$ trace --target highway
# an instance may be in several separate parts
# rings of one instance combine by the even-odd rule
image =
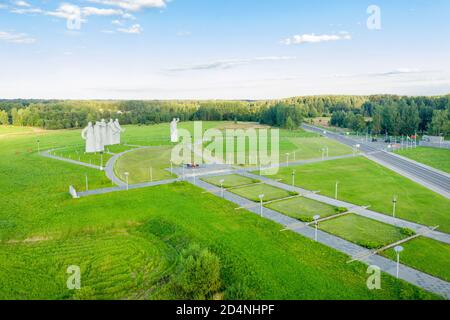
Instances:
[[[335,140],[349,146],[353,147],[358,144],[359,146],[359,150],[368,158],[395,171],[400,174],[407,177],[416,182],[450,199],[450,175],[410,160],[404,157],[385,151],[378,146],[370,145],[370,143],[365,143],[338,133],[331,132],[322,128],[317,127],[306,124],[302,124],[302,128],[306,130],[316,132],[331,139]]]

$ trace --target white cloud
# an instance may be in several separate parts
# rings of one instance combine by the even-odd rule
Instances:
[[[40,14],[44,11],[38,8],[14,8],[10,10],[11,13],[20,14]]]
[[[2,31],[0,31],[0,40],[2,40],[10,43],[23,44],[31,44],[36,42],[36,39],[33,38],[24,33],[13,33]]]
[[[123,24],[123,22],[119,20],[114,20],[110,22],[114,25],[122,26]]]
[[[81,10],[78,6],[66,3],[62,3],[55,11],[46,11],[45,14],[51,16],[64,19],[73,19],[76,17],[80,17],[81,15]]]
[[[149,8],[161,8],[165,7],[168,0],[88,0],[89,2],[102,4],[105,5],[114,6],[119,7],[125,10],[134,11],[138,11],[142,9]]]
[[[344,31],[337,34],[333,34],[329,35],[326,34],[320,35],[311,34],[295,35],[289,38],[282,40],[282,43],[286,45],[302,44],[309,43],[316,43],[333,41],[346,40],[352,40],[351,35],[347,32]]]
[[[107,9],[92,7],[83,7],[82,10],[82,14],[85,16],[95,15],[102,16],[108,16],[119,15],[123,15],[124,13],[122,10],[118,9]]]
[[[123,33],[134,34],[139,34],[143,31],[142,27],[138,24],[135,24],[128,28],[119,28],[116,30]]]
[[[14,1],[14,4],[19,7],[31,7],[31,6],[28,2],[24,1]]]
[[[221,69],[227,69],[242,65],[244,65],[258,62],[273,61],[278,61],[293,60],[297,57],[281,56],[269,56],[267,57],[258,57],[246,59],[240,59],[220,60],[204,64],[199,64],[190,66],[175,68],[167,69],[170,71],[186,71],[198,70]]]

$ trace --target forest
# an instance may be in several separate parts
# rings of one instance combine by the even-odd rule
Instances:
[[[140,124],[144,125],[168,122],[174,117],[178,117],[182,121],[202,120],[207,121],[256,121],[266,124],[291,129],[298,127],[306,118],[323,117],[331,117],[330,124],[360,132],[369,132],[374,134],[409,135],[417,133],[427,133],[437,135],[450,135],[450,95],[434,97],[412,97],[388,95],[377,95],[375,96],[318,96],[296,97],[278,100],[242,101],[201,100],[129,101],[97,100],[0,100],[0,124],[10,124],[18,126],[30,126],[48,129],[64,129],[84,127],[89,121],[95,121],[102,118],[117,118],[124,124]]]

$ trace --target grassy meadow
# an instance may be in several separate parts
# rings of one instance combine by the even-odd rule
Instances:
[[[450,149],[443,149],[424,147],[417,147],[419,148],[411,149],[400,150],[395,153],[403,156],[422,163],[445,172],[450,173]]]
[[[337,214],[339,212],[339,208],[335,207],[316,201],[307,198],[301,197],[296,197],[291,199],[276,201],[266,205],[267,208],[277,211],[286,215],[304,222],[312,222],[315,215],[319,215],[323,218]]]
[[[118,192],[72,200],[68,193],[70,183],[82,190],[87,175],[92,189],[111,185],[102,172],[39,156],[36,151],[36,139],[40,140],[42,149],[58,148],[79,144],[80,130],[56,131],[29,131],[24,135],[21,127],[16,130],[8,128],[8,135],[0,136],[0,201],[2,205],[0,212],[0,299],[183,299],[172,280],[182,272],[182,252],[192,244],[197,244],[218,258],[220,266],[220,285],[214,296],[220,299],[436,299],[435,295],[385,274],[382,275],[382,290],[367,289],[367,266],[361,263],[347,264],[348,256],[291,232],[279,232],[280,226],[246,211],[237,214],[233,204],[186,183],[177,183],[151,188]],[[157,135],[167,129],[160,126],[148,127],[127,127],[128,143],[136,144],[142,135],[142,142],[158,146]],[[78,265],[81,269],[81,290],[68,290],[65,285],[68,275],[66,271],[69,265]]]

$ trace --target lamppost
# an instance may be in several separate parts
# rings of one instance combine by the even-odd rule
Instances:
[[[153,175],[152,168],[151,166],[149,171],[150,175],[150,182],[153,182]]]
[[[263,217],[263,199],[265,195],[264,194],[260,194],[259,196],[260,202],[260,216]]]
[[[291,154],[287,153],[286,154],[286,166],[289,166],[289,155]]]
[[[185,164],[183,161],[182,166],[182,180],[185,180]]]
[[[129,172],[125,172],[124,174],[126,178],[126,189],[128,192],[129,188],[129,178],[128,180],[129,176]]]
[[[315,224],[315,234],[314,238],[317,243],[318,229],[318,220],[320,219],[320,215],[317,215],[313,216],[313,217]]]
[[[223,179],[222,179],[218,182],[220,182],[221,192],[221,197],[224,198],[224,189],[223,184],[225,180]]]
[[[396,195],[394,195],[392,200],[393,206],[393,216],[395,219],[396,215],[396,202],[397,204],[398,196]]]
[[[398,280],[399,277],[399,273],[400,257],[400,253],[405,249],[401,246],[396,246],[394,249],[395,253],[396,251],[397,257],[397,261],[396,276]]]
[[[293,154],[293,161],[296,161],[296,151],[294,151]]]
[[[170,170],[172,176],[173,174],[173,163],[171,159],[170,164]]]
[[[296,171],[294,170],[292,170],[292,186],[295,187],[295,175]]]
[[[41,140],[37,139],[37,145],[38,153],[40,153],[40,141]]]
[[[86,173],[85,178],[86,191],[88,191],[88,176]]]
[[[335,188],[335,198],[337,201],[338,197],[338,189],[339,181],[336,181]]]

